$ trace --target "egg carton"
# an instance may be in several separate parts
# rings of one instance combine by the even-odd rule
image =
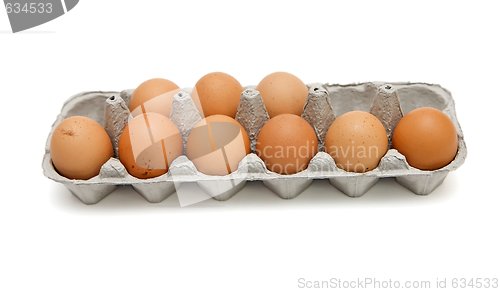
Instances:
[[[450,172],[463,164],[467,152],[462,131],[456,116],[454,102],[450,92],[438,85],[422,83],[398,83],[369,82],[345,85],[316,83],[308,85],[309,92],[302,116],[313,126],[318,138],[320,151],[314,156],[305,170],[291,175],[283,175],[267,170],[264,162],[254,153],[250,153],[240,162],[237,170],[225,176],[213,176],[200,173],[189,159],[183,154],[172,162],[167,173],[161,176],[149,179],[139,179],[130,175],[118,158],[118,139],[130,116],[128,104],[132,91],[110,92],[97,91],[80,93],[70,98],[63,106],[61,111],[53,125],[47,140],[43,162],[44,175],[49,178],[64,185],[85,204],[95,204],[112,192],[119,186],[129,185],[151,203],[161,202],[176,191],[181,205],[189,205],[211,197],[217,200],[227,200],[243,188],[247,181],[262,181],[265,186],[284,199],[294,198],[300,194],[316,179],[328,179],[332,185],[348,196],[353,197],[363,196],[380,178],[394,177],[397,182],[418,195],[427,195],[439,186]],[[324,138],[329,127],[336,117],[348,111],[358,110],[370,112],[379,118],[385,128],[390,143],[393,129],[404,114],[418,107],[433,107],[442,111],[450,117],[458,133],[458,151],[454,160],[445,167],[431,171],[419,170],[409,165],[404,156],[395,149],[389,149],[375,169],[364,173],[347,172],[338,168],[331,156],[324,152]],[[50,147],[51,136],[55,128],[63,119],[77,115],[86,116],[99,122],[107,131],[112,141],[116,156],[105,163],[97,176],[87,180],[74,180],[63,177],[56,170],[51,162]],[[253,152],[259,130],[269,118],[260,94],[254,87],[249,86],[242,92],[236,118],[248,132]],[[170,119],[179,127],[185,148],[187,136],[192,128],[202,117],[190,95],[192,89],[183,89],[174,96]]]

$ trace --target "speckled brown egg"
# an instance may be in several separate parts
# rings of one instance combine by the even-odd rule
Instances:
[[[281,114],[267,121],[261,129],[257,138],[256,149],[256,153],[265,163],[267,168],[272,171],[281,174],[293,174],[306,169],[310,161],[318,151],[318,141],[314,130],[308,122],[299,116],[291,114]]]
[[[130,99],[129,108],[133,116],[136,116],[148,112],[153,112],[161,114],[169,118],[172,107],[173,96],[179,92],[179,87],[171,81],[166,79],[156,78],[145,81],[140,84],[133,92]]]
[[[256,89],[260,92],[264,103],[270,117],[274,117],[280,114],[290,114],[301,115],[305,105],[308,93],[307,87],[297,76],[284,72],[276,72],[266,76],[258,85]]]
[[[111,140],[103,127],[95,121],[87,117],[81,116],[73,116],[63,120],[55,129],[52,135],[50,146],[52,162],[57,171],[62,175],[70,179],[75,179],[86,180],[98,175],[103,164],[107,162],[113,155],[113,150]]]
[[[243,88],[239,82],[232,76],[222,72],[213,72],[204,76],[197,82],[193,91],[193,100],[201,105],[202,111],[202,115],[206,117],[213,115],[225,115],[234,118],[236,114]]]
[[[445,114],[439,110],[429,107],[422,107],[411,111],[402,118],[394,130],[392,141],[393,147],[405,156],[409,164],[414,167],[423,170],[433,170],[441,168],[449,164],[455,158],[458,148],[458,138],[456,129],[450,118]]]
[[[343,114],[335,119],[328,131],[325,138],[325,151],[330,154],[335,161],[337,166],[345,171],[354,172],[364,172],[372,170],[377,167],[381,159],[388,150],[388,141],[386,132],[382,123],[373,115],[367,112],[359,111],[352,111]]]
[[[119,158],[127,170],[132,176],[143,179],[152,178],[167,173],[169,166],[174,159],[182,155],[182,139],[179,131],[176,126],[171,120],[160,114],[154,113],[145,113],[132,118],[124,129],[119,141]]]
[[[230,117],[222,115],[213,115],[204,119],[195,125],[188,136],[186,150],[186,154],[200,172],[210,175],[218,175],[220,176],[229,174],[237,170],[239,163],[250,151],[250,143],[248,135],[246,131],[237,121]]]

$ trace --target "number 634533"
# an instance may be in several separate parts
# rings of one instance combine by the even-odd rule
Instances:
[[[12,13],[17,14],[23,13],[28,14],[42,14],[46,13],[48,14],[52,13],[53,9],[52,3],[35,2],[27,3],[21,3],[16,2],[12,3],[6,3],[5,7],[7,11],[8,14]]]

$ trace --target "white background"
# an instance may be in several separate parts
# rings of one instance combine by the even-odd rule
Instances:
[[[434,280],[441,277],[500,277],[499,198],[498,186],[499,100],[498,90],[500,58],[498,5],[493,1],[347,1],[336,3],[332,1],[112,1],[82,0],[72,11],[56,20],[22,33],[12,35],[4,8],[0,8],[0,105],[1,149],[0,234],[0,291],[294,291],[301,277],[311,280],[366,277],[400,280]],[[361,199],[348,198],[325,182],[317,182],[295,200],[282,200],[260,184],[252,184],[228,202],[207,201],[187,208],[180,208],[175,194],[161,204],[149,204],[130,189],[117,191],[95,206],[84,206],[62,186],[42,176],[41,164],[46,137],[64,101],[71,95],[88,90],[118,90],[135,87],[144,80],[154,77],[168,78],[184,87],[191,87],[203,74],[217,70],[232,74],[244,85],[256,84],[268,73],[279,70],[292,72],[306,82],[419,81],[442,84],[453,93],[469,153],[464,166],[449,175],[442,186],[429,196],[419,198],[392,180],[380,182]]]

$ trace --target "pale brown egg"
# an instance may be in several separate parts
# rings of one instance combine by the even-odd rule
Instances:
[[[404,116],[397,125],[394,131],[392,139],[393,147],[405,156],[408,163],[414,167],[423,170],[433,170],[441,168],[449,164],[455,158],[458,148],[458,138],[456,129],[450,118],[445,114],[439,110],[429,107],[422,107],[411,111]]]
[[[107,162],[113,155],[113,149],[111,141],[104,128],[97,122],[87,117],[81,116],[73,116],[63,120],[55,129],[52,135],[50,147],[53,165],[60,174],[70,179],[77,179],[86,180],[98,175],[103,164]]]
[[[272,171],[281,174],[293,174],[306,169],[310,161],[318,151],[318,141],[314,130],[308,122],[299,116],[291,114],[281,114],[267,121],[261,129],[258,135],[256,147],[256,153],[265,163],[267,168]]]
[[[202,120],[194,126],[189,135],[187,141],[186,154],[200,172],[210,175],[227,175],[237,170],[239,162],[250,152],[250,143],[248,135],[246,131],[237,121],[230,117],[222,115],[212,115]]]
[[[179,131],[176,126],[171,120],[160,114],[151,112],[139,115],[131,119],[120,137],[119,144],[119,158],[127,170],[132,176],[143,179],[152,178],[167,173],[171,162],[182,154],[182,139]]]
[[[219,72],[213,72],[204,76],[197,82],[193,91],[193,100],[201,105],[202,112],[202,116],[221,115],[225,115],[234,118],[236,115],[237,108],[239,104],[240,98],[243,88],[239,82],[233,77],[225,73]]]
[[[385,129],[383,125],[378,118],[368,112],[356,111],[350,111],[336,118],[330,127],[326,135],[325,142],[325,151],[330,154],[335,161],[337,166],[345,171],[354,172],[364,172],[372,170],[377,167],[381,159],[388,150],[388,141]]]
[[[168,80],[159,78],[155,78],[146,81],[139,85],[133,92],[130,99],[129,108],[133,117],[148,112],[153,112],[161,114],[168,118],[171,112],[173,97],[180,89],[176,84]]]
[[[260,92],[264,103],[270,117],[274,117],[280,114],[290,114],[301,115],[305,105],[308,94],[307,86],[297,77],[289,73],[283,72],[275,72],[267,76],[258,84],[256,89]]]

